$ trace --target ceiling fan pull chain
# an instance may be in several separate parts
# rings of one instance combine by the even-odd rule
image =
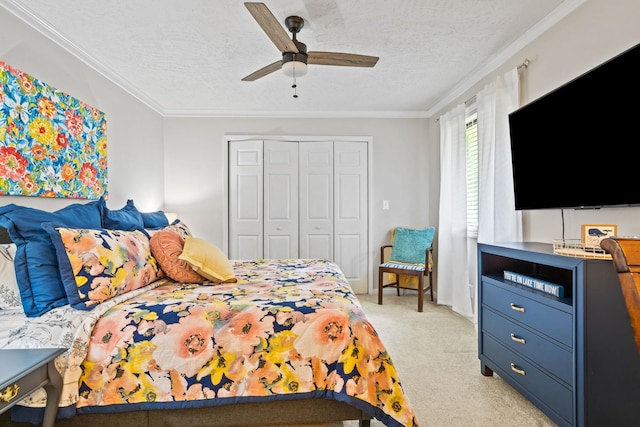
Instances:
[[[297,85],[295,75],[294,75],[293,79],[293,83],[291,87],[295,90],[294,91],[293,98],[298,98],[297,91]]]

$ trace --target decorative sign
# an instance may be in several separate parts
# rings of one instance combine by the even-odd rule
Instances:
[[[107,193],[107,150],[106,121],[104,113],[72,97],[5,63],[0,60],[0,195],[9,195],[89,199],[98,199]]]
[[[584,247],[600,248],[600,241],[605,238],[617,235],[617,225],[613,224],[582,224],[582,243],[586,246]]]

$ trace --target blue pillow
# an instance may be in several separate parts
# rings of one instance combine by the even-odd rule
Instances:
[[[419,228],[415,228],[397,227],[394,234],[392,252],[390,258],[391,261],[395,261],[413,264],[426,264],[425,256],[427,248],[431,247],[435,231],[435,227]]]
[[[102,199],[84,204],[72,204],[55,212],[51,212],[10,204],[0,207],[0,225],[6,228],[11,238],[16,245],[15,265],[16,277],[25,314],[29,317],[36,317],[56,307],[69,304],[60,274],[55,249],[48,233],[42,227],[42,223],[53,222],[69,227],[84,228],[101,228],[101,208]]]
[[[169,226],[169,222],[164,212],[161,210],[154,212],[141,212],[141,214],[145,229],[158,229],[163,228]]]
[[[102,227],[106,229],[115,230],[131,231],[144,229],[143,219],[141,214],[134,205],[133,200],[129,199],[124,207],[118,210],[112,210],[103,205],[102,208]]]

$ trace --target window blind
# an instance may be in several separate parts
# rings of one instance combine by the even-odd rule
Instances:
[[[478,233],[478,213],[479,171],[478,134],[477,114],[474,105],[467,107],[465,123],[466,155],[466,181],[467,195],[466,199],[467,205],[467,233],[468,237],[477,237]]]

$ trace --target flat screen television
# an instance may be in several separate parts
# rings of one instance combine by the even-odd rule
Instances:
[[[640,157],[637,153],[640,148],[640,43],[545,95],[521,107],[509,115],[509,124],[516,210],[555,209],[577,209],[622,206],[640,206]]]

